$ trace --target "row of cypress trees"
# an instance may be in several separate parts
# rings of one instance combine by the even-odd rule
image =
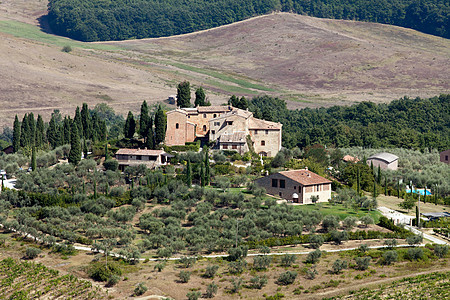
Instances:
[[[155,147],[164,141],[166,132],[167,121],[165,113],[160,105],[158,106],[153,118],[150,114],[148,105],[146,101],[142,102],[139,119],[139,123],[137,123],[131,111],[128,112],[127,118],[124,127],[124,131],[123,131],[125,138],[132,139],[136,133],[142,138],[144,139],[145,144],[148,149],[155,149]]]

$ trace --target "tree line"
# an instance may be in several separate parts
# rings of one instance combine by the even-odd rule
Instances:
[[[259,96],[252,99],[249,106],[255,117],[283,123],[283,146],[287,148],[299,147],[301,149],[309,145],[319,144],[341,148],[346,147],[360,146],[370,148],[393,147],[413,149],[437,149],[441,151],[450,148],[450,94],[426,99],[417,98],[413,99],[406,97],[393,101],[388,104],[377,104],[366,101],[349,106],[335,106],[328,108],[307,108],[300,110],[288,110],[284,100],[267,96]]]
[[[448,0],[397,0],[393,1],[379,0],[358,0],[354,1],[334,0],[241,0],[193,1],[171,0],[164,1],[150,0],[137,0],[132,2],[123,0],[110,1],[74,0],[50,0],[48,5],[49,13],[49,24],[54,32],[77,40],[88,41],[122,40],[127,39],[169,36],[202,30],[236,22],[253,16],[266,14],[275,11],[291,12],[324,18],[344,19],[375,22],[412,28],[423,32],[448,38],[450,37],[450,31],[449,14],[450,8]]]

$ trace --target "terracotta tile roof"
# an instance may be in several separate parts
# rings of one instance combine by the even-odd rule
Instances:
[[[346,162],[352,161],[350,162],[357,162],[361,161],[356,157],[350,156],[351,155],[346,155],[341,159]]]
[[[314,185],[318,184],[331,183],[331,181],[321,176],[317,175],[317,174],[306,169],[302,169],[300,170],[283,171],[278,173],[282,175],[283,175],[305,186],[308,185]]]
[[[235,132],[231,134],[222,134],[220,137],[220,143],[225,142],[232,143],[230,142],[239,143],[245,143],[246,141],[246,137],[245,132]]]
[[[259,119],[255,118],[251,118],[249,121],[249,129],[263,129],[271,130],[269,129],[275,130],[273,129],[280,130],[281,130],[283,124]]]
[[[200,106],[196,108],[199,113],[210,112],[228,112],[232,110],[232,108],[231,107],[227,105],[228,106]]]
[[[116,153],[116,155],[134,155],[153,156],[160,155],[165,153],[165,151],[163,150],[157,150],[139,149],[135,149],[121,148],[123,149],[119,149]]]

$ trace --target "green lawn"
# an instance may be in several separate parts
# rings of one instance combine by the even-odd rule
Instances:
[[[376,224],[382,214],[375,210],[369,211],[367,209],[363,209],[356,211],[351,208],[346,208],[341,204],[332,205],[328,203],[319,203],[317,204],[312,204],[297,206],[295,206],[296,209],[305,210],[318,211],[325,215],[334,215],[338,216],[342,220],[349,216],[354,216],[358,218],[366,215],[370,215],[374,220]]]

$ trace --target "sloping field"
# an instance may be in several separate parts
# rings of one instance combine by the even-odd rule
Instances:
[[[446,39],[430,36],[406,29],[378,24],[320,19],[285,13],[268,15],[201,32],[167,38],[99,43],[83,43],[45,33],[38,26],[46,9],[46,1],[3,0],[0,6],[0,101],[0,126],[12,125],[14,115],[32,111],[48,118],[54,109],[59,109],[64,113],[72,113],[75,106],[85,102],[92,106],[101,102],[106,102],[124,115],[128,110],[137,111],[142,101],[157,102],[176,92],[176,84],[183,80],[189,80],[193,86],[203,86],[213,104],[223,103],[231,94],[251,96],[265,93],[286,98],[291,108],[326,106],[364,101],[386,102],[405,95],[427,97],[450,91],[450,76],[448,72],[450,57],[450,42]],[[60,48],[69,44],[74,51],[65,54]]]

